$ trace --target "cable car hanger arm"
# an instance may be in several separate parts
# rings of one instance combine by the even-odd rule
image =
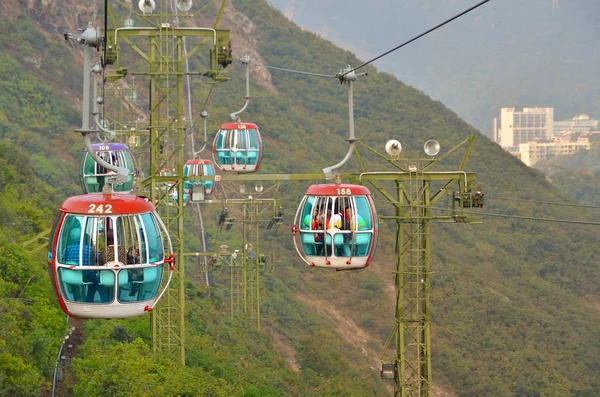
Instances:
[[[356,80],[358,76],[366,75],[366,73],[357,74],[353,72],[347,73],[343,73],[351,69],[350,64],[344,69],[342,69],[338,75],[341,83],[348,83],[348,97],[349,131],[349,136],[348,140],[350,143],[348,151],[343,160],[334,166],[324,168],[323,171],[326,179],[332,179],[334,175],[333,171],[339,168],[347,162],[350,158],[354,149],[356,139],[355,134],[354,125],[353,102],[353,91],[352,82]]]
[[[246,81],[246,95],[245,99],[246,99],[244,106],[238,111],[230,114],[230,119],[235,122],[240,120],[239,115],[241,113],[246,109],[249,103],[250,96],[249,89],[249,65],[251,60],[249,55],[244,55],[240,57],[241,62],[245,65]]]

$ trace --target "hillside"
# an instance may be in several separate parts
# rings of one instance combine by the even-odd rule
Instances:
[[[554,187],[562,191],[568,196],[579,201],[583,205],[600,206],[600,197],[598,190],[600,186],[600,179],[598,142],[593,142],[591,150],[587,150],[566,156],[557,156],[541,162],[535,166],[546,174],[548,179]]]
[[[260,333],[228,315],[228,275],[224,269],[214,269],[212,288],[191,281],[187,284],[187,367],[181,368],[151,354],[148,318],[117,321],[85,321],[82,342],[68,368],[62,395],[89,396],[135,395],[300,396],[367,396],[392,394],[378,375],[379,353],[394,323],[393,265],[393,226],[389,222],[383,230],[375,262],[364,271],[331,273],[305,267],[293,252],[288,226],[264,236],[264,244],[279,254],[276,268],[264,281],[261,312],[263,329]],[[436,224],[432,229],[433,261],[433,377],[437,396],[594,396],[600,385],[600,274],[596,260],[600,250],[598,227],[485,216],[479,225]],[[72,130],[79,124],[78,111],[81,55],[77,46],[63,41],[59,27],[77,28],[62,10],[74,11],[82,25],[92,17],[92,10],[65,1],[65,7],[32,10],[16,0],[0,17],[12,29],[0,28],[0,142],[0,229],[0,244],[5,264],[0,271],[0,356],[0,375],[5,379],[0,394],[37,396],[48,389],[56,353],[66,325],[51,297],[53,293],[44,271],[46,252],[32,254],[19,246],[50,225],[58,204],[69,195],[78,194],[76,158],[82,143]],[[262,173],[316,172],[342,159],[347,149],[347,89],[336,80],[264,70],[258,63],[274,64],[287,69],[334,73],[346,65],[360,63],[353,54],[296,27],[264,1],[237,0],[228,5],[220,27],[232,29],[235,56],[249,52],[259,60],[252,67],[251,102],[244,115],[261,126],[266,144]],[[448,108],[391,76],[368,67],[369,74],[354,84],[357,137],[379,149],[390,138],[400,139],[411,154],[419,150],[425,140],[435,136],[446,150],[476,131]],[[488,197],[574,202],[547,183],[542,173],[528,168],[480,134],[467,168],[478,173],[477,179]],[[231,81],[216,86],[208,103],[212,131],[244,102],[244,69],[237,61],[227,69]],[[490,198],[482,212],[536,218],[600,220],[595,213]],[[307,184],[291,182],[281,187],[287,226]],[[197,114],[212,87],[194,80],[192,93]],[[218,214],[206,214],[211,238]],[[212,8],[199,18],[208,26],[216,10]],[[365,156],[372,168],[385,171],[385,165]],[[378,200],[379,212],[390,211],[389,205]],[[358,171],[354,160],[343,171]]]
[[[597,70],[600,63],[597,21],[600,17],[600,3],[591,2],[503,0],[489,2],[470,13],[376,62],[376,66],[442,102],[464,119],[491,137],[493,117],[498,116],[501,107],[554,107],[557,120],[569,119],[578,114],[587,113],[596,118],[600,117],[600,98]],[[378,0],[367,5],[359,1],[346,1],[342,8],[336,0],[270,0],[273,4],[298,25],[355,53],[364,61],[371,59],[380,54],[458,14],[479,2],[467,0],[413,0],[398,2]]]

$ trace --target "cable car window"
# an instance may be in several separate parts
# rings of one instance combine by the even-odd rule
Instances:
[[[235,130],[227,130],[226,141],[226,145],[225,143],[224,148],[231,149],[235,147]]]
[[[91,217],[86,217],[82,220],[84,225],[84,232],[82,242],[83,246],[92,247],[92,257],[91,261],[84,261],[82,265],[91,265],[95,266],[98,265],[98,258],[96,248],[95,250],[96,245],[94,239],[95,235],[94,230],[95,232],[95,218]]]
[[[128,160],[128,156],[125,154],[128,154],[124,151],[120,151],[118,152],[117,153],[117,161],[120,165],[121,166],[126,168],[131,169],[133,168]]]
[[[225,130],[221,130],[219,133],[217,141],[217,146],[216,144],[217,149],[222,149],[224,145],[224,141],[227,131]]]
[[[126,251],[119,239],[123,239],[123,228],[121,218],[114,219],[110,217],[104,218],[106,224],[104,235],[104,239],[100,238],[100,241],[104,240],[104,245],[103,249],[100,249],[100,264],[103,265],[113,261],[117,261],[124,264],[126,263]]]
[[[139,246],[138,235],[136,227],[136,216],[122,216],[117,219],[117,237],[118,239],[117,244],[121,246],[127,250],[127,260],[123,263],[130,264],[139,263]]]
[[[82,230],[82,224],[85,220],[85,216],[68,215],[65,218],[59,239],[59,246],[57,252],[57,259],[59,263],[78,266],[82,264],[87,265],[92,265],[94,260],[94,254],[93,247],[89,244],[84,247],[84,234]]]
[[[260,150],[257,132],[256,130],[252,129],[253,130],[248,130],[249,140],[249,144],[250,150],[248,154],[248,164],[255,165],[257,165],[256,164],[258,160],[258,151]]]
[[[371,209],[368,202],[366,197],[356,197],[355,200],[356,204],[357,222],[358,222],[357,227],[358,230],[369,230],[374,229],[371,220]]]
[[[85,174],[87,175],[95,173],[95,163],[88,151],[86,152],[85,153],[82,160],[83,164],[84,175]]]
[[[258,149],[259,147],[257,131],[254,129],[250,129],[252,130],[248,130],[249,138],[249,145],[251,149]]]
[[[93,228],[94,222],[92,217],[71,215],[67,215],[65,219],[59,240],[59,249],[57,253],[57,262],[65,265],[76,266],[90,266],[97,265],[97,257],[93,241]],[[76,301],[86,301],[91,293],[93,301],[93,295],[96,291],[94,283],[97,283],[97,272],[93,270],[88,271],[84,271],[80,269],[60,268],[59,275],[61,282],[60,286],[67,300]]]
[[[118,298],[119,302],[133,302],[149,300],[156,296],[160,283],[163,270],[163,264],[155,267],[148,267],[140,269],[123,269],[119,271],[118,276],[119,285]]]
[[[99,217],[96,221],[95,233],[96,241],[96,248],[99,253],[106,247],[106,217]]]
[[[52,228],[52,231],[50,235],[48,252],[47,257],[47,259],[50,263],[52,260],[52,250],[53,248],[56,235],[56,231],[60,221],[61,218],[60,213],[61,215],[60,211],[55,218],[55,220],[54,224]]]
[[[143,263],[148,263],[149,261],[148,251],[146,242],[147,240],[146,235],[143,224],[140,217],[136,216],[135,220],[136,230],[137,230],[136,235],[140,245],[140,261]]]
[[[149,260],[150,263],[156,262],[162,260],[164,257],[163,246],[161,237],[158,233],[159,230],[158,226],[152,216],[148,213],[141,216],[144,227],[146,233],[148,250]]]
[[[126,246],[127,241],[125,241],[124,224],[124,219],[126,219],[126,217],[118,217],[116,220],[115,236],[116,238],[114,242],[114,245]]]
[[[236,148],[244,150],[248,149],[248,142],[247,131],[245,130],[235,130],[236,134]]]
[[[315,197],[311,196],[308,196],[304,204],[301,217],[302,220],[301,229],[307,230],[311,230],[312,221],[314,218],[313,212],[314,208]]]

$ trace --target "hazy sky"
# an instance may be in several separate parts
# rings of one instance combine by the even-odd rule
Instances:
[[[379,70],[393,73],[401,80],[422,90],[434,99],[441,101],[469,122],[489,135],[493,117],[499,113],[501,107],[546,106],[554,107],[556,119],[570,118],[582,112],[600,119],[600,0],[492,0],[477,9],[374,63]],[[475,5],[480,0],[375,0],[366,3],[358,0],[269,0],[270,3],[301,27],[314,32],[357,55],[362,60],[369,60]]]

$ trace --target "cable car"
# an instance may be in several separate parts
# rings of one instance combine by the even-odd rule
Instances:
[[[50,239],[48,258],[50,277],[61,308],[69,316],[80,318],[122,318],[138,316],[152,309],[165,291],[171,279],[174,263],[172,245],[166,227],[156,212],[154,206],[147,198],[125,194],[93,194],[70,197],[61,204]]]
[[[134,178],[137,173],[135,163],[127,145],[119,143],[102,143],[100,144],[92,144],[92,147],[101,158],[110,164],[127,169],[129,173],[125,183],[121,185],[113,185],[113,191],[119,193],[130,193],[133,188]],[[81,159],[80,170],[80,180],[84,193],[97,193],[102,192],[106,177],[113,175],[114,173],[106,169],[98,164],[85,148]]]
[[[159,187],[162,191],[166,192],[167,196],[166,202],[168,206],[173,206],[177,205],[178,199],[178,195],[177,182],[174,180],[161,183]],[[183,205],[186,206],[189,202],[190,194],[190,189],[186,188],[184,184],[183,195]],[[176,176],[175,170],[172,171],[168,168],[164,168],[159,171],[159,176]]]
[[[198,176],[215,175],[214,165],[211,160],[195,159],[187,160],[184,166],[184,176]],[[184,188],[189,191],[195,185],[203,185],[205,189],[205,194],[211,194],[214,189],[214,181],[185,181]]]
[[[370,191],[365,186],[346,184],[321,184],[309,186],[296,214],[293,228],[294,244],[298,253],[309,266],[331,268],[338,270],[363,269],[370,264],[376,248],[378,228],[377,215]]]
[[[169,185],[168,190],[169,188],[169,199],[167,202],[168,205],[173,206],[177,205],[178,199],[178,191],[177,187],[173,184],[174,185]],[[189,204],[189,200],[191,195],[191,193],[190,189],[188,189],[184,188],[183,193],[183,206],[187,206]]]
[[[232,172],[245,173],[256,172],[259,168],[262,156],[262,143],[260,133],[258,127],[252,123],[227,123],[222,125],[216,136],[212,147],[213,157],[216,166],[223,171]]]

